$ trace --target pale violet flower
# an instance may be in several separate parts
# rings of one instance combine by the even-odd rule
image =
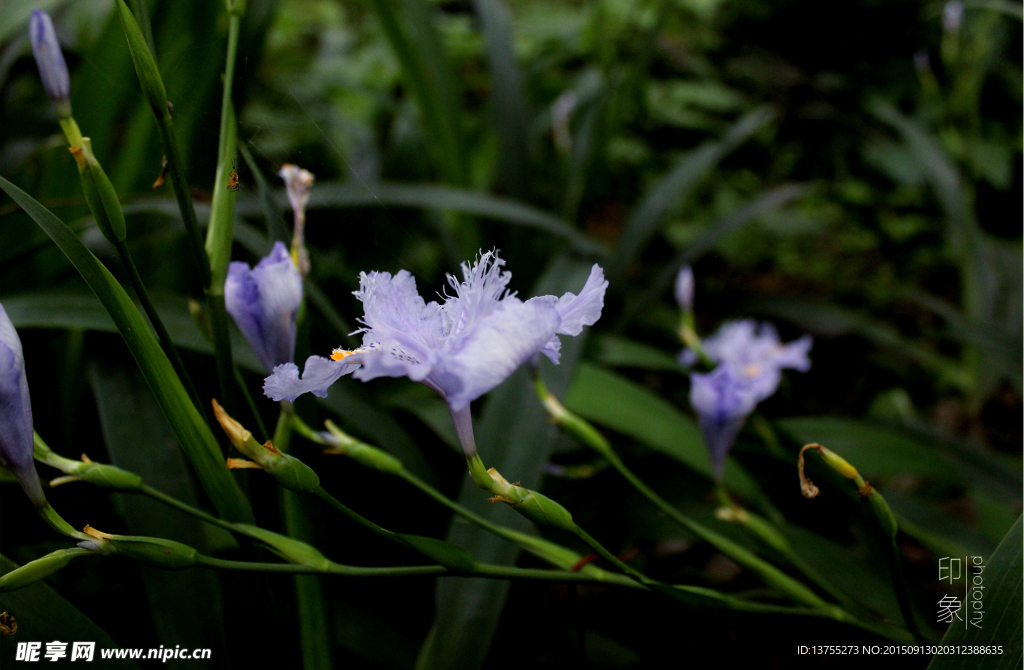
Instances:
[[[294,357],[297,313],[303,297],[302,280],[296,267],[283,242],[276,242],[270,254],[252,268],[244,262],[234,262],[230,264],[225,285],[225,307],[268,372],[282,364],[291,362]]]
[[[720,480],[728,452],[745,420],[758,403],[774,394],[781,380],[781,370],[788,368],[806,372],[810,367],[809,351],[813,340],[808,334],[785,345],[780,342],[777,332],[771,324],[760,323],[749,319],[725,323],[716,334],[703,342],[703,351],[719,365],[709,374],[695,373],[691,375],[690,401],[699,418],[700,426],[709,450],[715,477]],[[681,363],[692,366],[697,363],[697,355],[687,348],[680,356]]]
[[[12,472],[33,503],[40,507],[46,502],[34,464],[33,455],[33,421],[21,342],[15,329],[2,305],[0,305],[0,463]]]
[[[512,274],[500,271],[504,264],[495,251],[482,254],[474,264],[462,263],[462,282],[449,275],[448,282],[454,294],[441,303],[423,301],[411,274],[403,270],[394,275],[384,272],[361,273],[359,290],[354,293],[364,306],[362,347],[353,351],[336,350],[329,359],[317,356],[308,357],[301,379],[296,364],[279,365],[263,384],[266,395],[276,400],[290,400],[307,391],[324,398],[330,385],[343,375],[354,371],[354,378],[366,381],[379,377],[407,377],[437,391],[447,402],[467,454],[474,451],[469,404],[501,383],[525,362],[541,352],[557,363],[560,344],[558,334],[575,336],[600,317],[607,284],[601,268],[595,264],[579,295],[541,296],[524,301],[506,290]]]
[[[69,97],[70,93],[70,82],[68,70],[50,16],[38,9],[33,9],[29,29],[32,49],[44,88],[57,107],[62,116],[70,115]]]
[[[682,310],[687,312],[692,310],[694,297],[695,283],[694,277],[692,269],[689,265],[684,265],[679,271],[676,278],[674,286],[674,292],[677,302]]]

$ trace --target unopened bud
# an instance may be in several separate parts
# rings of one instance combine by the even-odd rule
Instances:
[[[0,577],[0,592],[6,592],[16,590],[40,581],[66,567],[73,558],[90,553],[86,550],[78,548],[57,550],[17,568]]]
[[[538,524],[569,530],[575,527],[571,513],[558,503],[538,492],[521,486],[517,483],[511,484],[493,468],[487,471],[494,483],[491,490],[496,494],[490,501],[495,502],[504,502],[508,504],[524,516]]]
[[[331,565],[331,561],[311,545],[296,539],[289,537],[255,526],[247,524],[234,524],[235,527],[240,529],[250,536],[255,537],[269,548],[276,554],[287,561],[316,569],[325,572]]]
[[[315,492],[319,487],[319,479],[313,470],[296,458],[285,454],[275,447],[271,441],[261,444],[254,439],[251,433],[238,422],[227,414],[214,398],[212,403],[216,419],[235,447],[252,460],[252,466],[239,459],[228,459],[228,469],[249,468],[257,467],[264,470],[276,479],[280,485],[293,491],[306,492]]]
[[[177,542],[160,538],[133,536],[120,536],[114,535],[107,539],[116,554],[127,557],[146,565],[163,569],[178,570],[194,567],[198,562],[198,553],[193,547]]]
[[[30,21],[30,38],[33,54],[36,61],[44,88],[56,107],[59,117],[67,117],[71,115],[69,73],[50,16],[39,9],[34,9]]]
[[[683,311],[688,312],[692,311],[694,298],[695,283],[692,268],[688,265],[684,265],[679,271],[676,278],[674,287],[675,297],[679,305]]]

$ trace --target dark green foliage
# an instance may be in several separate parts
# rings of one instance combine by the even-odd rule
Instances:
[[[359,271],[409,269],[422,289],[437,286],[477,249],[500,248],[520,297],[579,290],[592,262],[602,263],[612,280],[601,321],[582,338],[564,340],[560,367],[542,364],[542,375],[569,409],[594,424],[639,478],[687,516],[796,578],[801,574],[782,553],[720,517],[708,458],[689,404],[687,371],[677,364],[679,315],[669,287],[682,263],[695,267],[697,329],[706,336],[728,319],[753,317],[776,322],[786,342],[807,331],[815,336],[809,373],[790,372],[741,433],[726,468],[725,485],[734,498],[778,528],[797,555],[866,622],[902,621],[886,562],[850,483],[811,458],[807,473],[823,491],[814,501],[800,497],[795,458],[800,445],[817,441],[845,458],[884,496],[899,526],[895,542],[924,636],[939,640],[937,559],[948,556],[985,556],[989,626],[979,638],[949,629],[945,644],[1003,644],[1009,655],[986,659],[994,669],[1019,665],[1022,362],[1022,46],[1019,2],[968,2],[958,31],[942,28],[943,3],[714,0],[473,0],[249,0],[242,20],[232,88],[240,158],[217,166],[228,20],[223,2],[155,0],[147,6],[160,84],[143,93],[115,3],[38,2],[53,15],[71,68],[74,114],[122,202],[132,255],[204,404],[220,392],[210,341],[189,315],[186,299],[203,300],[203,281],[170,182],[154,189],[164,149],[152,105],[170,99],[182,170],[201,227],[209,221],[215,180],[235,171],[241,183],[234,214],[232,259],[253,263],[292,232],[278,168],[289,161],[317,174],[306,225],[311,265],[299,358],[357,344]],[[642,590],[454,577],[381,579],[158,571],[127,560],[86,558],[23,590],[0,594],[0,610],[21,611],[22,637],[0,638],[0,666],[20,639],[80,639],[136,647],[186,645],[214,648],[213,668],[260,663],[290,668],[311,643],[332,647],[306,667],[438,668],[671,667],[708,655],[751,667],[802,667],[796,644],[880,644],[882,635],[828,619],[674,606],[669,598]],[[37,432],[62,456],[116,464],[182,500],[247,522],[247,495],[260,528],[286,532],[274,479],[256,470],[228,475],[221,465],[228,443],[198,415],[161,351],[131,295],[127,274],[97,226],[30,56],[25,32],[32,3],[0,2],[0,236],[0,298],[24,343]],[[477,403],[476,436],[484,463],[565,507],[587,532],[651,577],[781,605],[784,599],[642,499],[604,460],[552,427],[522,370]],[[318,430],[325,418],[399,459],[408,470],[488,519],[588,553],[576,537],[533,525],[505,504],[491,504],[467,477],[444,404],[404,378],[362,384],[346,377],[323,400],[301,397],[295,411]],[[458,519],[397,478],[295,438],[290,451],[343,503],[456,569],[475,561],[536,569],[539,558]],[[152,501],[78,482],[47,491],[52,504],[74,525],[182,542],[221,559],[272,561],[277,556]],[[359,529],[315,500],[304,500],[302,533],[316,553],[275,534],[265,544],[306,564],[409,565],[426,558]],[[22,564],[71,545],[43,527],[17,487],[3,484],[0,552]],[[233,357],[264,421],[271,427],[279,408],[260,393],[264,370],[232,325]],[[326,618],[302,636],[296,592]],[[145,24],[132,36],[136,53],[149,39]],[[237,419],[258,432],[238,401]],[[967,668],[948,656],[933,666]],[[923,669],[927,655],[905,659]]]

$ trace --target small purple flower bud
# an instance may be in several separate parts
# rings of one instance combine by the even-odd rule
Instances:
[[[34,8],[30,22],[30,39],[33,52],[44,88],[57,107],[61,116],[70,116],[69,98],[70,92],[70,82],[68,70],[50,16],[44,12]]]
[[[948,33],[954,33],[958,31],[961,25],[964,11],[964,7],[963,3],[957,0],[950,0],[944,7],[942,15],[942,22],[944,31]]]
[[[679,271],[675,283],[675,298],[682,309],[686,312],[691,311],[693,307],[694,291],[695,283],[692,268],[688,265],[684,265]]]
[[[302,279],[283,243],[276,242],[271,253],[252,268],[244,262],[231,262],[225,284],[225,307],[269,373],[279,365],[292,362],[294,355],[297,313],[302,300]]]
[[[927,51],[922,49],[914,53],[914,65],[916,70],[920,72],[927,72],[930,68],[930,59]]]
[[[46,502],[34,464],[33,455],[33,422],[22,348],[20,340],[2,305],[0,305],[0,463],[12,472],[31,500],[38,506],[45,506]]]

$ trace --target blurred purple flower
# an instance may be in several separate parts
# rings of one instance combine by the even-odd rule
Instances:
[[[692,310],[693,304],[695,284],[692,268],[688,265],[684,265],[679,271],[677,275],[674,287],[674,291],[677,302],[682,310],[688,312]]]
[[[20,340],[2,305],[0,305],[0,463],[12,472],[31,500],[38,506],[47,504],[34,464],[33,455],[33,422],[22,348]]]
[[[462,264],[463,281],[447,277],[454,294],[442,304],[423,302],[411,274],[403,270],[393,276],[385,272],[361,273],[359,290],[354,293],[364,305],[362,348],[352,351],[335,350],[331,360],[314,355],[308,359],[301,379],[296,364],[279,365],[265,382],[264,391],[270,398],[291,400],[307,391],[324,398],[330,385],[349,371],[364,382],[379,377],[406,377],[432,388],[446,400],[467,453],[473,450],[468,404],[501,383],[522,364],[541,352],[557,363],[560,347],[559,334],[575,336],[599,318],[607,285],[601,267],[594,265],[580,295],[540,296],[523,302],[506,288],[512,274],[500,271],[505,262],[493,252],[483,253],[473,265]]]
[[[225,285],[225,307],[269,373],[280,364],[292,362],[294,355],[297,313],[303,296],[302,280],[296,267],[283,242],[276,242],[270,254],[259,262],[254,269],[244,262],[234,262],[230,264]]]
[[[69,103],[70,87],[69,73],[50,16],[38,9],[34,9],[30,21],[30,40],[34,57],[38,67],[43,85],[48,95],[58,107],[58,112]]]
[[[774,394],[781,380],[781,370],[787,368],[806,371],[810,368],[809,351],[812,345],[812,337],[806,335],[788,344],[782,345],[774,326],[749,319],[725,323],[716,334],[702,342],[706,354],[719,364],[710,374],[695,373],[691,375],[690,401],[699,418],[701,429],[710,452],[715,477],[720,480],[728,452],[745,420],[758,403]],[[691,366],[697,363],[697,356],[691,349],[685,349],[680,356],[681,363]]]

